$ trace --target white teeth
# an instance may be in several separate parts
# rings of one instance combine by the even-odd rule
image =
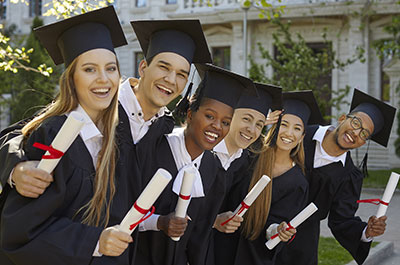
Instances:
[[[209,132],[205,132],[206,135],[212,137],[216,139],[217,137],[218,139],[218,135],[215,133]]]
[[[240,133],[241,136],[247,140],[251,140],[253,138],[242,133]]]
[[[283,142],[288,144],[293,142],[293,140],[283,137],[281,137],[282,142]]]
[[[96,88],[98,89],[93,89],[92,92],[97,93],[105,93],[109,92],[110,89],[108,88]]]
[[[158,86],[158,88],[168,93],[168,94],[172,94],[173,92],[173,91],[167,88],[162,86]]]
[[[349,142],[350,140],[353,144],[354,140],[348,133],[345,134],[346,136],[349,140]]]

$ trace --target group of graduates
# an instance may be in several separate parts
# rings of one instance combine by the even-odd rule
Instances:
[[[35,29],[36,34],[56,64],[65,64],[65,70],[60,78],[59,92],[54,101],[33,117],[2,130],[0,145],[0,178],[2,186],[1,200],[0,261],[1,265],[14,264],[54,265],[67,264],[206,265],[241,264],[317,264],[320,221],[328,217],[328,225],[338,242],[350,252],[358,264],[362,264],[368,255],[372,239],[385,232],[386,216],[379,218],[373,216],[366,222],[355,216],[364,174],[352,161],[349,150],[360,147],[370,140],[387,146],[395,112],[393,107],[355,89],[349,113],[340,117],[337,126],[322,126],[324,122],[312,91],[283,92],[280,87],[257,83],[245,77],[213,65],[199,20],[147,20],[130,22],[145,55],[139,66],[140,79],[130,77],[120,84],[121,74],[114,49],[127,43],[113,6],[83,14]],[[119,224],[159,168],[167,170],[173,177],[154,204],[155,208],[131,235],[118,230]],[[36,167],[45,152],[52,149],[51,143],[72,110],[81,113],[86,119],[80,134],[64,154],[54,171],[50,174]],[[186,218],[177,217],[174,212],[186,170],[191,170],[195,177]],[[192,96],[192,83],[173,112],[186,121],[184,127],[177,127],[166,105],[182,93],[189,78],[192,63],[202,79]],[[242,217],[232,213],[263,174],[272,180]],[[319,210],[298,228],[292,228],[288,222],[311,202],[315,203]],[[278,236],[282,242],[270,251],[265,245],[266,240]],[[35,143],[45,145],[40,150]],[[181,237],[176,242],[170,237]]]

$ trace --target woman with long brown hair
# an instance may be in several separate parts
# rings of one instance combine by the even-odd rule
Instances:
[[[127,43],[113,6],[80,15],[35,29],[37,35],[56,64],[64,63],[66,68],[59,80],[60,91],[55,100],[50,104],[36,117],[24,126],[22,132],[24,138],[23,149],[28,160],[40,160],[45,151],[33,147],[34,142],[49,146],[70,113],[75,110],[85,118],[85,123],[77,138],[63,156],[53,173],[54,181],[38,199],[32,199],[21,196],[15,190],[11,191],[7,199],[2,213],[1,232],[1,242],[3,250],[15,264],[90,264],[94,256],[120,256],[132,241],[130,235],[120,232],[114,227],[106,228],[110,221],[112,202],[115,192],[115,170],[117,158],[116,129],[118,122],[118,89],[120,81],[120,71],[114,48]]]
[[[254,166],[249,177],[236,186],[236,203],[238,204],[261,177],[263,175],[268,175],[272,180],[248,210],[244,217],[240,232],[233,236],[230,245],[231,249],[230,253],[235,253],[235,255],[222,257],[217,256],[218,264],[275,264],[276,256],[284,245],[284,242],[270,252],[266,247],[265,242],[276,234],[283,241],[288,241],[296,231],[295,229],[286,229],[289,221],[306,206],[308,190],[308,183],[304,176],[304,151],[302,142],[307,124],[319,122],[322,118],[312,92],[307,92],[291,92],[283,93],[283,112],[279,123],[272,126],[263,141],[262,147],[257,152],[258,156],[254,162]]]

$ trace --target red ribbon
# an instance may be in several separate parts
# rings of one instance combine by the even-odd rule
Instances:
[[[357,200],[357,203],[369,203],[377,205],[382,204],[388,206],[389,204],[390,203],[385,202],[380,199],[366,199],[364,200]]]
[[[238,215],[246,209],[249,209],[250,206],[248,205],[243,201],[241,202],[241,206],[238,212],[228,219],[222,223],[221,222],[221,226],[223,226],[231,220],[236,216]]]
[[[287,225],[287,228],[284,230],[288,231],[290,229],[295,229],[289,222]],[[278,235],[279,237],[279,232],[277,233],[272,236],[271,235],[271,240],[277,237]],[[292,242],[295,237],[295,234],[290,240],[288,243],[288,244]]]
[[[149,209],[147,209],[147,210],[140,207],[135,202],[133,206],[139,213],[144,214],[144,216],[136,222],[130,225],[129,230],[132,230],[138,225],[142,222],[149,218],[155,211],[155,207],[153,206]],[[150,210],[151,210],[150,214],[146,215]]]
[[[179,194],[179,197],[184,200],[189,200],[191,196],[190,195],[186,196],[181,194]]]
[[[48,151],[49,153],[49,155],[43,155],[42,158],[45,159],[57,159],[61,158],[64,154],[64,153],[52,147],[51,145],[49,146],[36,142],[33,145],[33,147],[43,150]]]

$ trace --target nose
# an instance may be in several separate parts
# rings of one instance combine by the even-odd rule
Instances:
[[[254,133],[255,132],[256,124],[251,124],[246,127],[246,128],[249,133]]]
[[[108,78],[107,72],[104,70],[99,70],[98,72],[98,76],[97,81],[100,82],[107,82]]]
[[[214,129],[219,131],[222,130],[222,123],[219,119],[215,119],[213,123],[212,122],[212,126]]]
[[[169,71],[165,77],[164,79],[166,79],[164,80],[171,84],[174,85],[176,84],[176,73],[173,69],[173,71]]]

